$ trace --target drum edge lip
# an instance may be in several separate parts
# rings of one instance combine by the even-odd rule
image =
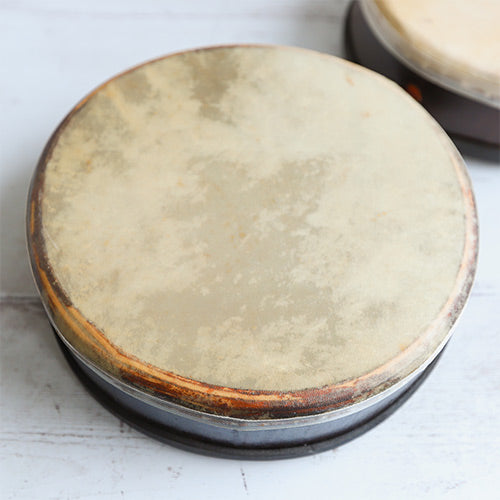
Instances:
[[[255,445],[251,446],[233,445],[207,439],[199,435],[176,431],[175,429],[154,422],[141,413],[129,410],[123,405],[115,400],[110,393],[106,391],[89,377],[78,364],[77,359],[72,357],[72,353],[54,329],[55,337],[62,353],[73,372],[88,392],[106,409],[133,428],[159,441],[183,450],[217,458],[245,460],[272,460],[298,458],[324,452],[343,445],[370,430],[390,416],[402,405],[406,402],[427,378],[435,366],[442,352],[432,362],[396,399],[366,419],[344,431],[338,433],[328,434],[323,437],[311,440],[305,440],[301,443],[287,443],[262,446]],[[226,429],[230,434],[232,429]]]
[[[264,418],[256,419],[241,418],[221,415],[205,412],[175,403],[128,385],[119,379],[108,374],[91,361],[83,357],[68,341],[59,331],[49,315],[49,320],[54,332],[70,354],[77,359],[97,376],[115,388],[142,402],[167,412],[192,420],[200,420],[205,423],[219,427],[237,429],[241,431],[248,431],[274,429],[284,429],[319,424],[343,418],[357,413],[381,402],[399,390],[410,386],[436,359],[444,349],[450,337],[445,339],[436,351],[420,366],[415,371],[383,391],[351,405],[346,407],[309,415],[268,419]]]
[[[41,229],[41,205],[40,201],[43,190],[45,167],[61,133],[74,114],[87,100],[105,85],[120,76],[152,62],[188,52],[232,47],[281,48],[315,53],[335,59],[339,58],[309,50],[286,47],[277,45],[243,44],[199,48],[171,54],[143,63],[113,77],[92,92],[75,106],[57,128],[49,140],[41,156],[32,178],[29,190],[27,212],[27,242],[31,271],[39,294],[45,309],[52,323],[57,326],[54,310],[54,299],[60,300],[59,306],[72,306],[53,274],[49,264],[43,261],[46,256],[44,249],[45,244]],[[217,386],[195,381],[191,381],[199,384],[202,389],[213,393],[213,388],[222,389],[222,397],[228,398],[219,409],[222,413],[213,411],[218,417],[229,418],[237,417],[239,421],[246,419],[241,416],[250,416],[249,421],[264,421],[266,415],[275,417],[296,418],[291,415],[315,416],[355,406],[387,390],[383,388],[378,391],[366,391],[356,398],[348,390],[346,395],[332,403],[331,392],[343,384],[336,384],[327,386],[330,391],[324,396],[327,404],[311,407],[303,403],[308,397],[310,402],[317,404],[321,388],[317,388],[286,392],[276,391],[250,391]],[[428,365],[441,350],[451,336],[454,326],[468,299],[476,271],[478,243],[477,212],[470,182],[462,159],[451,141],[431,117],[443,142],[448,139],[448,146],[462,190],[466,207],[465,212],[468,227],[465,236],[465,246],[462,258],[461,271],[465,271],[461,286],[457,293],[453,292],[450,296],[454,301],[452,309],[447,316],[450,326],[448,333],[433,352],[417,368],[419,370]],[[307,397],[291,405],[288,399],[289,394],[306,393]],[[252,396],[256,397],[268,393],[275,399],[266,407],[266,400],[252,400]],[[122,376],[132,388],[138,385],[148,389],[147,379],[144,384]],[[210,404],[212,400],[208,397],[208,407],[201,406],[203,414],[210,413]],[[279,414],[274,412],[279,406],[284,404],[286,411]],[[236,401],[241,404],[239,414],[231,405]],[[60,336],[70,345],[74,347],[65,336],[57,327]],[[245,407],[247,402],[256,403],[253,408]],[[390,380],[392,385],[408,377],[404,377],[397,380]],[[52,298],[48,293],[47,287],[52,287]],[[45,277],[45,288],[41,280],[43,273]],[[249,396],[241,403],[241,395]],[[359,384],[359,379],[354,379],[355,385]],[[147,369],[152,366],[142,363]],[[366,71],[374,72],[356,65]],[[350,61],[341,60],[349,65]],[[457,276],[456,287],[459,281]],[[157,394],[162,394],[154,389]]]

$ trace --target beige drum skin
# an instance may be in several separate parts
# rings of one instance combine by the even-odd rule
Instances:
[[[500,2],[494,0],[361,0],[362,9],[372,29],[390,52],[407,66],[431,81],[462,95],[472,98],[500,109],[500,31],[498,27],[500,16]]]
[[[296,447],[329,440],[360,425],[390,404],[419,377],[443,349],[470,292],[477,258],[477,221],[472,191],[463,161],[444,132],[414,100],[386,78],[335,57],[302,49],[268,46],[237,46],[200,49],[172,55],[135,67],[100,86],[74,108],[51,137],[33,177],[28,206],[28,242],[33,272],[46,311],[67,353],[105,393],[114,392],[118,403],[166,428],[218,446],[255,450]]]

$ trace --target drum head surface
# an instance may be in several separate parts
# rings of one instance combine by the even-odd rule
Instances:
[[[121,383],[154,396],[213,415],[250,418],[276,418],[309,415],[347,407],[382,393],[428,365],[443,347],[469,293],[475,268],[477,235],[474,200],[462,160],[443,131],[413,99],[386,78],[338,58],[300,49],[251,46],[214,48],[181,53],[144,64],[104,83],[73,109],[51,139],[36,171],[30,195],[28,237],[34,274],[46,308],[59,334],[85,361]]]

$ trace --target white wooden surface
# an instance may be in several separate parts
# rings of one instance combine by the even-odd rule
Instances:
[[[342,55],[342,22],[348,0],[141,1],[91,0],[80,2],[45,0],[0,1],[0,243],[1,310],[0,499],[153,498],[354,498],[472,498],[500,498],[500,167],[498,159],[480,160],[472,156],[466,157],[478,201],[481,233],[480,264],[472,296],[445,354],[423,387],[395,414],[369,433],[343,447],[312,457],[276,462],[241,462],[199,456],[162,445],[121,424],[87,394],[69,370],[57,348],[31,282],[24,244],[24,207],[30,175],[50,133],[73,104],[97,84],[125,68],[161,54],[202,45],[237,42],[263,42],[303,46]]]

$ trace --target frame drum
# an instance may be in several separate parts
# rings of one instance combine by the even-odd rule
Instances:
[[[394,83],[368,70],[338,58],[302,49],[266,46],[238,46],[201,49],[172,55],[136,67],[106,82],[77,104],[52,136],[35,171],[29,196],[27,231],[32,270],[44,305],[69,363],[85,384],[103,404],[137,428],[173,444],[215,455],[252,458],[286,457],[312,453],[340,444],[380,421],[412,392],[444,347],[471,289],[477,257],[477,227],[474,200],[464,163],[448,137],[424,109]]]
[[[500,4],[494,0],[482,0],[475,2],[448,0],[361,0],[352,2],[346,20],[346,47],[351,59],[394,80],[422,104],[449,133],[491,145],[500,146],[500,32],[497,25],[500,18]]]

